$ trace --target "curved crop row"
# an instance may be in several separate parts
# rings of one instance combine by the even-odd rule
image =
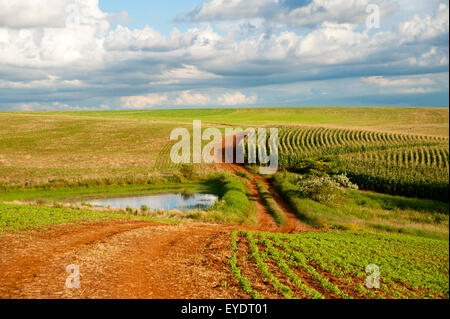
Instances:
[[[438,145],[449,141],[447,138],[436,137],[381,132],[358,130],[315,127],[312,128],[304,127],[298,128],[283,128],[280,133],[280,151],[284,154],[302,155],[318,153],[333,153],[333,151],[338,153],[353,152],[369,147],[382,146],[392,147],[430,145]]]
[[[382,163],[395,166],[408,167],[420,166],[424,167],[447,168],[449,167],[449,150],[444,146],[434,146],[432,147],[414,147],[384,150],[383,152],[378,151],[362,152],[354,154],[349,154],[342,157],[348,160],[354,160],[361,161]]]

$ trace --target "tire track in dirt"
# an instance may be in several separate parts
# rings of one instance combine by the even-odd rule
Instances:
[[[15,232],[0,235],[0,298],[98,298],[102,299],[135,298],[169,299],[174,298],[246,298],[232,274],[228,263],[231,255],[230,244],[230,232],[234,229],[228,226],[204,224],[168,225],[138,221],[123,221],[92,223],[87,225],[69,224],[55,226],[44,232],[25,233]],[[69,289],[64,286],[67,278],[66,267],[71,264],[79,265],[81,276],[81,289]]]
[[[233,154],[236,147],[236,140],[246,133],[236,133],[238,134],[226,136],[221,142],[222,152],[219,166],[226,170],[236,173],[240,171],[244,172],[252,177],[249,181],[249,190],[256,207],[258,218],[258,230],[270,232],[289,233],[295,233],[315,230],[316,229],[300,221],[289,205],[284,200],[276,191],[270,179],[254,174],[241,165],[233,163],[226,163],[225,158],[226,148],[231,146],[234,149],[229,153]],[[256,186],[256,180],[264,183],[270,191],[271,195],[288,218],[288,222],[279,228],[265,206]],[[217,161],[220,158],[216,158]]]
[[[44,232],[40,232],[36,230],[30,234],[29,232],[9,232],[0,236],[0,298],[24,297],[20,288],[30,282],[34,281],[43,268],[50,263],[52,259],[73,249],[84,245],[90,245],[100,240],[103,240],[123,232],[150,225],[155,225],[155,223],[128,220],[126,221],[116,221],[100,223],[96,222],[77,224],[61,225],[50,227],[50,229]]]
[[[278,227],[274,220],[267,210],[258,191],[254,180],[248,180],[248,188],[251,195],[250,199],[255,205],[256,212],[258,217],[258,223],[257,230],[271,232],[277,231]],[[232,172],[236,173],[240,171],[248,172],[244,168],[238,165],[232,164],[228,164],[224,163],[220,165],[225,169]]]
[[[104,222],[73,223],[48,227],[44,232],[37,230],[33,232],[11,232],[0,234],[0,298],[106,298],[110,299],[123,298],[249,298],[242,290],[230,271],[229,260],[231,256],[230,241],[231,231],[248,227],[201,224],[171,225],[134,220],[116,220]],[[298,220],[267,179],[252,173],[242,166],[234,164],[221,164],[223,168],[233,172],[244,171],[252,176],[249,182],[249,189],[255,204],[259,219],[258,231],[282,232],[286,233],[315,230]],[[264,205],[255,184],[257,180],[265,182],[275,200],[288,216],[289,222],[284,227],[278,227]],[[81,289],[66,289],[65,284],[67,276],[66,267],[71,264],[79,265],[81,274]]]
[[[270,179],[252,173],[244,167],[236,164],[222,164],[222,167],[235,173],[241,171],[253,177],[249,181],[249,189],[256,204],[259,220],[258,230],[271,232],[286,233],[294,233],[317,230],[316,229],[300,221],[290,207],[276,191]],[[259,181],[265,184],[269,190],[273,198],[288,218],[288,222],[284,225],[280,227],[274,222],[272,215],[268,212],[256,187],[256,181]]]

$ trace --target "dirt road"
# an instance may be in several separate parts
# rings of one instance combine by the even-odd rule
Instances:
[[[53,226],[44,231],[12,232],[0,234],[0,298],[144,298],[161,299],[184,298],[248,298],[231,274],[229,263],[231,230],[243,227],[204,224],[170,225],[134,220],[118,220],[106,222],[75,223]],[[255,201],[259,217],[259,226],[256,230],[280,232],[307,231],[311,228],[298,221],[287,207],[285,211],[289,217],[289,223],[280,229],[267,212],[258,194],[255,183],[256,177],[250,184],[250,190]],[[74,264],[80,268],[81,289],[68,289],[65,285],[67,277],[66,266]],[[285,204],[268,184],[275,198],[282,208]],[[232,165],[227,168],[233,170],[246,169]]]
[[[105,222],[75,223],[53,226],[44,231],[12,232],[0,234],[0,298],[149,298],[156,299],[201,298],[248,298],[230,271],[229,260],[231,256],[230,241],[232,230],[243,227],[204,224],[170,225],[133,220],[118,220]],[[225,169],[235,172],[241,170],[252,176],[249,182],[250,192],[255,203],[259,221],[256,230],[288,233],[314,230],[298,220],[290,208],[276,192],[269,180],[251,173],[243,167],[233,164],[221,164]],[[270,190],[273,197],[288,217],[288,223],[282,227],[278,227],[264,206],[255,184],[257,180],[264,182]],[[66,280],[70,274],[66,272],[67,265],[75,265],[79,267],[81,288],[77,289],[66,288]]]
[[[151,298],[155,299],[190,298],[246,298],[232,276],[228,262],[230,255],[230,227],[204,224],[180,225],[167,225],[130,220],[97,223],[57,225],[44,232],[21,233],[17,232],[0,235],[0,298]],[[71,264],[78,265],[81,275],[81,289],[68,289],[65,284],[67,277],[66,267]]]

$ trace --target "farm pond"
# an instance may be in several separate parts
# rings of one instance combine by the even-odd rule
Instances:
[[[218,196],[212,194],[190,193],[178,192],[180,193],[173,193],[157,194],[145,196],[124,197],[116,198],[110,198],[98,199],[83,201],[83,203],[88,203],[94,206],[121,208],[132,207],[130,208],[138,209],[145,205],[150,210],[176,210],[185,211],[202,209],[206,209],[212,206],[218,200]]]

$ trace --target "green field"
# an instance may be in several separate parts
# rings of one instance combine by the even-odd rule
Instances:
[[[55,225],[68,223],[93,222],[98,222],[119,219],[136,219],[166,223],[173,223],[177,221],[169,219],[153,218],[145,216],[138,216],[98,211],[93,211],[53,207],[35,206],[11,205],[0,204],[0,232],[28,230],[32,229],[41,231],[46,229],[45,226]]]
[[[257,229],[253,232],[236,231],[232,235],[229,263],[234,276],[249,297],[258,298],[448,298],[449,214],[448,196],[449,178],[449,110],[444,108],[278,108],[274,109],[220,109],[89,112],[0,112],[0,232],[32,230],[45,230],[49,225],[135,218],[154,221],[191,223],[202,222],[233,225],[238,229]],[[242,171],[234,174],[222,167],[214,165],[176,165],[170,162],[170,132],[178,126],[192,130],[192,120],[203,120],[203,127],[277,127],[280,131],[280,172],[259,182],[254,174]],[[210,209],[185,212],[130,209],[95,208],[76,203],[95,198],[133,196],[180,191],[217,194],[220,200]],[[286,226],[289,221],[277,197],[282,198],[299,220],[316,230],[298,234],[260,233],[257,196],[276,226]],[[380,268],[381,289],[368,289],[364,281],[367,276],[365,267],[373,263]],[[256,172],[255,167],[249,166],[250,172]]]
[[[368,299],[437,298],[449,298],[449,259],[448,242],[406,236],[377,234],[351,231],[341,232],[340,231],[303,233],[295,235],[246,232],[233,232],[232,237],[232,249],[234,253],[230,262],[233,273],[240,282],[242,288],[253,298],[305,298],[312,299],[335,298],[349,299],[356,298]],[[366,286],[366,279],[372,273],[365,270],[368,265],[377,265],[379,272],[379,288],[371,289]]]
[[[357,184],[364,189],[393,194],[441,200],[448,201],[449,159],[449,138],[443,137],[381,132],[356,129],[335,129],[323,127],[319,128],[283,128],[280,134],[280,165],[291,170],[298,170],[304,160],[312,158],[320,159],[326,156],[335,158],[336,170],[347,175]]]
[[[412,234],[418,236],[444,239],[448,240],[449,232],[449,206],[445,202],[411,198],[368,192],[347,188],[334,184],[325,177],[310,177],[301,179],[300,175],[292,174],[280,174],[274,177],[275,185],[277,190],[293,208],[299,218],[310,225],[324,229],[344,229],[375,230],[394,233]]]
[[[400,132],[444,136],[448,136],[448,126],[449,116],[448,109],[442,108],[359,108],[330,107],[326,108],[308,108],[283,108],[233,109],[200,109],[166,110],[124,111],[61,112],[39,112],[35,115],[65,116],[70,117],[80,116],[85,117],[119,119],[154,120],[165,121],[192,122],[193,119],[211,123],[230,125],[242,124],[269,125],[273,123],[280,125],[292,123],[299,124],[318,124],[342,127],[382,128],[388,131],[396,131]]]

